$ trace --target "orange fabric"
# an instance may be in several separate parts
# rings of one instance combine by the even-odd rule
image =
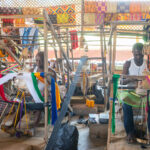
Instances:
[[[132,2],[131,1],[130,6],[129,10],[130,8],[130,13],[134,13],[141,12],[141,3],[139,2]]]
[[[86,1],[84,5],[85,14],[86,13],[95,13],[97,9],[96,8],[96,2],[93,2],[89,1],[91,2]]]

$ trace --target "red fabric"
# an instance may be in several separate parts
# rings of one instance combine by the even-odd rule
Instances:
[[[11,101],[7,101],[9,100],[5,97],[4,88],[3,90],[3,85],[0,85],[0,95],[4,101],[9,102]],[[0,74],[0,78],[2,78],[2,74]]]
[[[78,40],[77,31],[75,30],[73,30],[71,31],[70,32],[71,37],[72,49],[74,49],[78,48]]]

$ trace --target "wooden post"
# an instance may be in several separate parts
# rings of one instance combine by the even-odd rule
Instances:
[[[105,77],[106,79],[105,74],[105,62],[104,58],[105,60],[104,55],[104,54],[103,39],[104,41],[103,36],[104,29],[103,31],[103,25],[101,25],[100,28],[100,40],[101,50],[102,64],[102,68],[103,82],[103,86],[105,86],[106,81]],[[105,112],[107,108],[107,100],[106,89],[104,89],[104,108]]]
[[[67,35],[67,44],[66,42],[67,48],[67,56],[69,60],[69,31],[67,27],[66,31]],[[70,79],[70,75],[69,72],[70,74],[69,70],[69,66],[67,64],[67,91],[69,88]]]
[[[109,149],[109,147],[111,140],[111,130],[112,118],[112,114],[113,100],[110,101],[110,105],[109,120],[108,133],[107,146],[107,150]],[[113,47],[113,58],[111,59],[112,61],[111,65],[112,67],[111,72],[113,76],[113,74],[115,69],[115,65],[116,51],[116,28],[114,32]],[[111,78],[110,82],[111,80],[110,93],[110,98],[113,98],[113,83]]]
[[[112,112],[113,100],[109,101],[110,103],[109,117],[108,131],[107,144],[107,150],[109,150],[109,147],[111,139],[111,131],[112,117]],[[114,97],[113,96],[113,84],[111,81],[111,89],[110,98]]]
[[[116,35],[117,31],[115,29],[113,39],[113,52],[112,65],[112,72],[113,74],[115,70],[115,66],[116,54],[116,39],[117,35],[116,37],[117,33]]]
[[[48,57],[47,42],[47,29],[46,20],[44,16],[44,72],[46,72],[47,74],[48,70]],[[45,107],[45,139],[47,142],[48,138],[48,107]],[[44,80],[45,84],[45,92],[44,90],[45,98],[44,96],[45,100],[45,103],[49,102],[48,101],[48,91],[47,90],[48,86],[47,79],[45,76]]]

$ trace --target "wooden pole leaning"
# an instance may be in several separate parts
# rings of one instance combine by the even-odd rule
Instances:
[[[47,41],[47,30],[46,19],[44,16],[44,72],[46,72],[47,74],[48,70],[48,56]],[[47,143],[48,137],[48,107],[45,107],[45,131],[44,138]],[[48,87],[47,78],[44,78],[45,86],[45,92],[44,90],[45,97],[44,95],[45,103],[49,102],[48,101],[48,89],[47,91]]]

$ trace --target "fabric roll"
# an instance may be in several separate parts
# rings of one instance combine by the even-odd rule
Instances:
[[[130,3],[128,2],[118,2],[117,7],[117,12],[120,13],[129,13],[129,7]]]

